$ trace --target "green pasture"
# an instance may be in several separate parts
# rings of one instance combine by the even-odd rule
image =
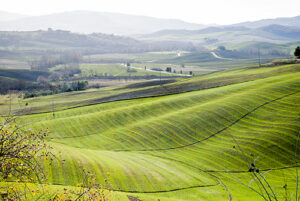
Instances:
[[[180,74],[176,75],[177,74],[167,74],[164,72],[160,73],[160,72],[151,71],[147,71],[143,69],[129,68],[129,71],[125,64],[80,64],[79,67],[80,68],[82,72],[79,76],[86,77],[97,76],[112,77],[110,76],[117,77],[125,77],[132,76],[132,80],[135,77],[139,77],[143,76],[147,77],[152,76],[160,77],[160,75],[167,77],[180,76]],[[52,70],[65,68],[63,67],[65,66],[58,66],[52,69]]]
[[[260,68],[253,66],[226,70],[199,77],[177,79],[175,82],[159,86],[149,86],[142,88],[130,88],[118,87],[62,94],[46,97],[40,97],[26,100],[29,105],[27,115],[18,116],[17,122],[35,130],[49,128],[51,134],[47,140],[60,160],[67,160],[64,164],[57,160],[53,161],[52,165],[44,164],[51,185],[74,186],[81,181],[81,173],[77,161],[96,174],[100,184],[107,177],[117,195],[122,197],[118,200],[127,200],[126,195],[131,195],[145,201],[176,201],[229,200],[228,190],[231,194],[234,200],[245,201],[262,200],[256,193],[239,183],[249,184],[252,178],[248,172],[249,164],[256,160],[256,165],[271,183],[280,198],[284,196],[283,186],[287,183],[290,194],[295,192],[296,174],[294,156],[296,143],[300,128],[299,120],[300,110],[300,64]],[[56,103],[55,109],[51,109],[52,101]],[[11,105],[16,108],[17,101]],[[23,100],[17,104],[24,104]],[[253,181],[252,186],[257,184]]]
[[[37,97],[28,99],[12,101],[10,105],[6,104],[0,104],[0,111],[1,115],[6,115],[11,107],[12,112],[17,114],[24,113],[28,114],[32,113],[49,112],[58,111],[70,108],[92,105],[119,100],[129,99],[143,97],[158,96],[170,94],[175,94],[190,91],[194,91],[225,86],[232,84],[245,82],[271,77],[280,74],[288,74],[298,72],[300,68],[299,64],[294,65],[289,65],[274,67],[260,67],[254,66],[230,69],[219,72],[216,72],[208,75],[190,78],[191,77],[185,77],[176,79],[175,82],[167,84],[150,86],[144,85],[147,87],[135,87],[135,85],[125,87],[121,86],[87,90],[86,91],[62,93],[51,96]]]

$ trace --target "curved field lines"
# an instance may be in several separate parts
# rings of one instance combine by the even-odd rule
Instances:
[[[220,80],[222,76],[247,75],[252,76],[254,80],[242,80],[238,83],[207,89],[159,97],[143,98],[100,104],[57,111],[54,119],[51,113],[42,113],[23,116],[19,118],[20,123],[31,122],[30,127],[36,130],[47,127],[52,131],[48,141],[66,162],[63,165],[54,161],[52,165],[46,167],[50,183],[60,185],[75,185],[80,179],[80,171],[76,161],[80,161],[82,165],[97,174],[100,183],[107,176],[115,191],[144,200],[172,200],[176,201],[201,200],[229,200],[228,190],[236,200],[255,200],[259,198],[248,189],[235,182],[236,177],[240,181],[249,182],[248,168],[249,162],[255,160],[263,173],[272,170],[268,177],[280,193],[282,182],[294,184],[295,165],[294,160],[295,144],[300,128],[300,75],[298,64],[286,71],[279,67],[275,67],[268,69],[239,69],[235,71],[216,73],[216,79]],[[260,74],[264,72],[269,75],[265,77]],[[208,75],[209,80],[215,75]]]

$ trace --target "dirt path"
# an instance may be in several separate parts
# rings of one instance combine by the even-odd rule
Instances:
[[[225,60],[231,60],[233,59],[225,58],[221,57],[216,54],[215,52],[211,52],[211,53],[215,58]]]

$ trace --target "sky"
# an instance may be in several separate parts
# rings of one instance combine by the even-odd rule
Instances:
[[[81,10],[87,10],[103,12],[113,12],[149,16],[161,18],[173,18],[195,23],[204,24],[217,24],[224,25],[247,21],[252,21],[261,19],[281,17],[290,17],[300,15],[300,5],[299,0],[215,0],[79,0],[2,0],[0,10],[4,11],[30,15],[42,15],[68,11]]]

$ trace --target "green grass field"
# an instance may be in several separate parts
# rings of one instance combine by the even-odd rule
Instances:
[[[209,75],[191,78],[187,77],[179,79],[172,83],[163,85],[163,86],[158,85],[143,87],[135,87],[135,85],[124,87],[112,87],[99,89],[95,89],[78,92],[63,93],[51,96],[39,97],[23,100],[19,100],[12,102],[10,107],[6,104],[0,104],[0,112],[2,115],[7,113],[9,108],[12,108],[12,111],[16,113],[20,113],[20,109],[24,113],[36,113],[53,111],[52,105],[55,111],[60,110],[77,107],[91,105],[119,100],[130,99],[144,97],[158,96],[171,94],[175,94],[190,91],[220,87],[236,83],[245,82],[258,79],[266,78],[274,75],[275,74],[283,74],[297,72],[299,71],[299,65],[290,65],[286,66],[282,66],[274,68],[267,67],[259,68],[254,66],[232,69],[214,73]],[[25,107],[26,102],[28,106]]]
[[[245,54],[241,54],[240,57],[234,57],[231,61],[217,58],[216,58],[210,53],[219,46],[215,46],[215,45],[209,48],[210,50],[194,52],[186,52],[182,51],[178,52],[150,52],[133,54],[101,54],[97,55],[85,56],[83,60],[88,63],[124,63],[128,62],[136,64],[143,67],[145,66],[150,67],[165,67],[169,65],[174,66],[179,66],[182,64],[191,65],[195,66],[196,65],[215,68],[218,67],[222,67],[226,66],[228,68],[237,67],[255,64],[259,64],[257,58],[242,59]],[[224,45],[230,49],[236,49],[243,48],[247,47],[252,48],[252,44],[254,46],[260,44],[262,49],[265,45],[258,42],[256,43],[243,43],[233,44],[229,43]],[[262,62],[268,62],[279,57],[269,56],[265,58],[262,58]],[[288,45],[290,49],[296,45],[293,43]],[[269,48],[274,47],[274,44],[271,44]],[[280,46],[277,48],[281,48],[284,46]],[[265,47],[267,50],[268,46]]]
[[[194,75],[199,76],[197,75],[202,75],[212,73],[218,71],[235,68],[237,67],[244,66],[256,65],[260,62],[259,61],[258,59],[236,59],[232,60],[223,60],[207,62],[200,62],[192,63],[192,61],[183,62],[180,64],[175,64],[153,63],[133,63],[132,66],[143,68],[145,67],[149,69],[154,68],[161,68],[164,70],[168,67],[172,67],[172,70],[176,70],[177,73],[181,71],[184,73],[182,74],[189,74],[191,70],[192,71]],[[269,58],[260,59],[262,63],[266,63],[270,62],[275,59]],[[184,64],[184,67],[181,66],[181,64]]]
[[[151,71],[147,71],[143,69],[129,68],[130,70],[128,73],[127,68],[125,65],[119,64],[82,64],[78,67],[80,68],[82,72],[81,72],[80,76],[86,77],[95,76],[110,76],[117,77],[132,76],[134,80],[134,77],[145,77],[153,76],[160,77],[160,75],[161,75],[165,77],[182,76],[179,74],[168,74],[164,72],[160,73],[160,72]],[[63,66],[58,66],[52,69],[53,70],[63,68]]]
[[[290,191],[294,192],[296,181],[294,155],[297,138],[300,128],[299,120],[300,110],[300,64],[259,68],[255,66],[231,69],[199,77],[177,79],[174,83],[136,88],[117,87],[81,92],[65,93],[47,97],[34,98],[23,101],[13,102],[12,107],[16,110],[18,105],[28,102],[27,114],[18,118],[19,124],[28,124],[31,129],[49,128],[51,132],[48,141],[54,148],[59,157],[67,161],[63,164],[55,160],[51,166],[45,166],[50,183],[54,185],[73,186],[80,182],[80,171],[76,161],[80,161],[85,167],[96,173],[100,183],[107,177],[116,194],[116,200],[127,200],[126,195],[132,195],[144,201],[176,201],[229,200],[227,192],[221,184],[220,180],[224,183],[233,196],[233,200],[244,201],[262,200],[258,195],[235,181],[237,179],[248,185],[252,178],[248,172],[248,162],[260,157],[255,162],[262,172],[272,169],[267,175],[267,179],[271,182],[281,198],[284,192],[282,186],[287,183]],[[51,109],[51,101],[55,101],[55,118]],[[0,110],[4,111],[8,104],[2,103]]]

